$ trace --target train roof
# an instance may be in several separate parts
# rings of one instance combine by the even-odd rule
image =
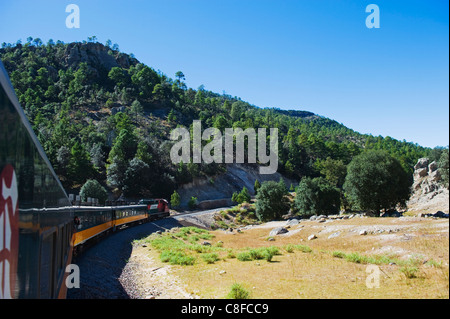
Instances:
[[[74,206],[71,208],[75,211],[93,211],[112,210],[120,210],[136,208],[147,208],[147,205],[142,204],[138,204],[136,205],[130,205],[110,206]]]

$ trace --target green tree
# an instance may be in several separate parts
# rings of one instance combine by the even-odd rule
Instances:
[[[170,122],[175,122],[177,118],[174,112],[174,109],[172,108],[169,113],[167,117],[169,123]]]
[[[114,143],[109,154],[109,158],[108,159],[110,163],[114,157],[118,157],[123,160],[129,160],[135,156],[137,147],[137,137],[127,129],[122,129],[119,134]]]
[[[179,194],[177,193],[179,192],[174,191],[172,195],[171,194],[171,198],[170,203],[173,208],[175,208],[179,206],[181,202],[181,199]]]
[[[267,181],[262,183],[260,187],[256,196],[256,215],[259,220],[264,221],[276,219],[280,219],[282,215],[286,214],[289,208],[289,202],[286,196],[287,195],[287,191],[285,187],[279,183],[272,181]]]
[[[116,85],[121,88],[124,87],[127,83],[127,79],[125,73],[125,72],[122,68],[118,67],[112,67],[108,74],[108,78],[112,81],[114,85]]]
[[[125,196],[135,198],[144,196],[149,195],[149,184],[151,171],[149,165],[144,162],[138,158],[133,158],[129,163],[124,176],[122,189]]]
[[[188,169],[187,165],[182,162],[184,161],[180,161],[180,162],[178,165],[176,177],[177,177],[177,181],[182,184],[184,184],[192,181],[192,177]]]
[[[231,107],[231,111],[230,114],[233,121],[239,121],[246,107],[244,102],[240,101],[237,101],[233,103]]]
[[[229,126],[228,122],[224,116],[222,115],[218,115],[215,119],[213,125],[214,127],[218,129],[222,132],[223,132],[226,130],[224,129],[229,127]]]
[[[367,210],[378,213],[383,209],[393,209],[398,204],[404,205],[410,194],[410,187],[412,183],[412,177],[405,172],[400,163],[386,152],[381,150],[371,150],[360,154],[353,159],[348,166],[347,175],[343,187],[347,197],[353,206],[360,209]]]
[[[256,195],[258,191],[261,186],[261,185],[258,179],[256,179],[254,185],[254,189],[255,195]]]
[[[339,188],[343,186],[347,172],[347,168],[342,160],[335,160],[327,156],[327,159],[322,161],[318,160],[315,165],[315,167],[325,178],[327,180],[333,185]]]
[[[152,92],[155,84],[159,82],[159,79],[157,74],[154,70],[149,67],[142,64],[138,64],[134,70],[135,70],[131,76],[131,80],[133,84],[137,86],[139,94],[142,98],[150,98]]]
[[[189,199],[188,204],[189,209],[195,209],[197,205],[197,198],[193,196]]]
[[[137,124],[139,116],[142,116],[144,112],[144,109],[142,105],[138,100],[134,100],[131,105],[131,111],[133,114],[135,118],[135,121]]]
[[[443,183],[445,187],[449,188],[449,149],[447,148],[443,150],[438,162],[438,168],[439,172],[441,175],[442,179],[442,183]]]
[[[179,71],[177,71],[175,75],[178,80],[178,81],[182,82],[180,81],[185,80],[185,74],[184,76],[183,72]]]
[[[147,164],[151,166],[153,163],[153,158],[151,153],[150,152],[149,146],[146,141],[141,140],[138,144],[135,158],[136,157],[138,158]]]
[[[89,176],[93,173],[93,169],[92,165],[90,161],[89,155],[82,144],[78,142],[76,142],[71,149],[71,154],[68,167],[69,174],[69,178],[75,183],[84,183]]]
[[[124,181],[125,174],[127,167],[127,162],[119,157],[117,156],[116,156],[111,159],[110,160],[110,165],[107,166],[107,184],[112,187],[120,189],[122,189]]]
[[[96,180],[90,179],[88,179],[85,184],[81,187],[80,194],[82,202],[83,201],[87,201],[88,196],[89,197],[98,199],[100,204],[104,204],[108,196],[107,192],[103,186]]]
[[[340,208],[340,191],[323,178],[316,178],[312,179],[309,177],[304,177],[300,182],[296,190],[296,195],[294,203],[295,208],[298,210],[299,215],[308,216],[316,214],[319,215],[328,215],[338,213]]]
[[[91,148],[90,153],[91,162],[96,170],[99,170],[105,166],[104,158],[104,154],[102,149],[102,145],[99,143],[97,143],[91,146],[93,147]]]
[[[74,78],[70,81],[69,86],[69,93],[73,95],[80,93],[82,91],[84,86],[88,84],[88,66],[86,62],[81,62],[78,69],[74,74]]]
[[[163,85],[159,83],[154,86],[152,93],[156,100],[164,101],[166,97],[166,93]]]
[[[232,196],[232,201],[242,204],[244,202],[245,202],[249,203],[251,200],[251,196],[247,188],[244,186],[241,191],[242,192],[234,192]]]
[[[57,151],[56,158],[57,164],[55,168],[59,174],[66,175],[67,171],[67,168],[69,164],[71,156],[71,151],[67,146],[63,145]]]

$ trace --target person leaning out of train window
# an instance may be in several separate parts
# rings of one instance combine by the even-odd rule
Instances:
[[[78,216],[75,216],[74,219],[74,225],[75,229],[76,229],[80,228],[81,222]]]

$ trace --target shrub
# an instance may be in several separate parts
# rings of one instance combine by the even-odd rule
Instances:
[[[198,253],[208,253],[212,251],[214,247],[205,245],[198,244],[194,244],[190,246],[189,245],[189,249],[194,251]]]
[[[249,203],[251,201],[251,197],[249,192],[247,188],[244,186],[240,193],[234,192],[232,196],[232,201],[236,202],[240,204],[241,204],[245,202]]]
[[[171,264],[172,265],[192,265],[194,264],[196,259],[195,257],[186,255],[184,252],[171,250],[165,250],[160,254],[160,258],[162,262],[167,262]]]
[[[275,255],[280,255],[280,252],[278,247],[273,246],[269,247],[262,247],[251,249],[237,254],[237,259],[241,261],[246,261],[259,260],[264,259],[270,262]]]
[[[274,255],[281,255],[281,254],[278,247],[274,246],[269,246],[271,247],[268,247],[265,249]]]
[[[181,202],[180,196],[175,190],[174,192],[171,196],[171,198],[170,203],[173,208],[175,208],[179,206]]]
[[[243,286],[237,283],[234,283],[232,286],[230,291],[228,295],[227,296],[228,299],[249,299],[250,297],[250,292],[246,290]]]
[[[405,266],[400,269],[400,270],[406,277],[406,278],[410,279],[417,278],[417,274],[419,270],[419,268],[414,266]]]
[[[197,198],[193,196],[192,196],[188,202],[188,205],[189,209],[195,209],[197,205]]]
[[[361,255],[358,253],[350,253],[345,255],[345,259],[348,261],[356,263],[367,263],[367,259],[366,257]]]
[[[339,258],[343,258],[341,259],[345,258],[346,254],[344,252],[340,251],[335,251],[332,253],[333,257]]]
[[[236,258],[240,261],[249,261],[253,260],[251,255],[249,251],[243,251],[245,252],[241,252],[237,254]]]
[[[305,253],[311,253],[312,251],[313,250],[309,247],[305,245],[295,245],[294,248]]]
[[[287,251],[285,252],[292,253],[294,252],[294,246],[295,245],[289,244],[285,246],[284,245],[284,249]]]
[[[217,254],[215,253],[206,253],[201,255],[202,259],[208,264],[212,264],[219,260],[220,260]]]
[[[236,258],[236,254],[235,253],[232,249],[228,249],[227,254],[227,258],[234,259],[232,258]]]

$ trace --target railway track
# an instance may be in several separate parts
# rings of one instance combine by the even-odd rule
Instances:
[[[128,265],[128,260],[132,254],[132,241],[145,237],[159,230],[164,231],[176,227],[184,227],[183,222],[199,217],[201,215],[210,214],[229,208],[227,207],[202,211],[175,213],[169,217],[135,226],[126,228],[102,239],[84,251],[72,261],[80,268],[80,288],[76,288],[68,289],[67,295],[67,299],[134,299],[143,297],[136,288],[136,284],[130,268],[133,265]]]

